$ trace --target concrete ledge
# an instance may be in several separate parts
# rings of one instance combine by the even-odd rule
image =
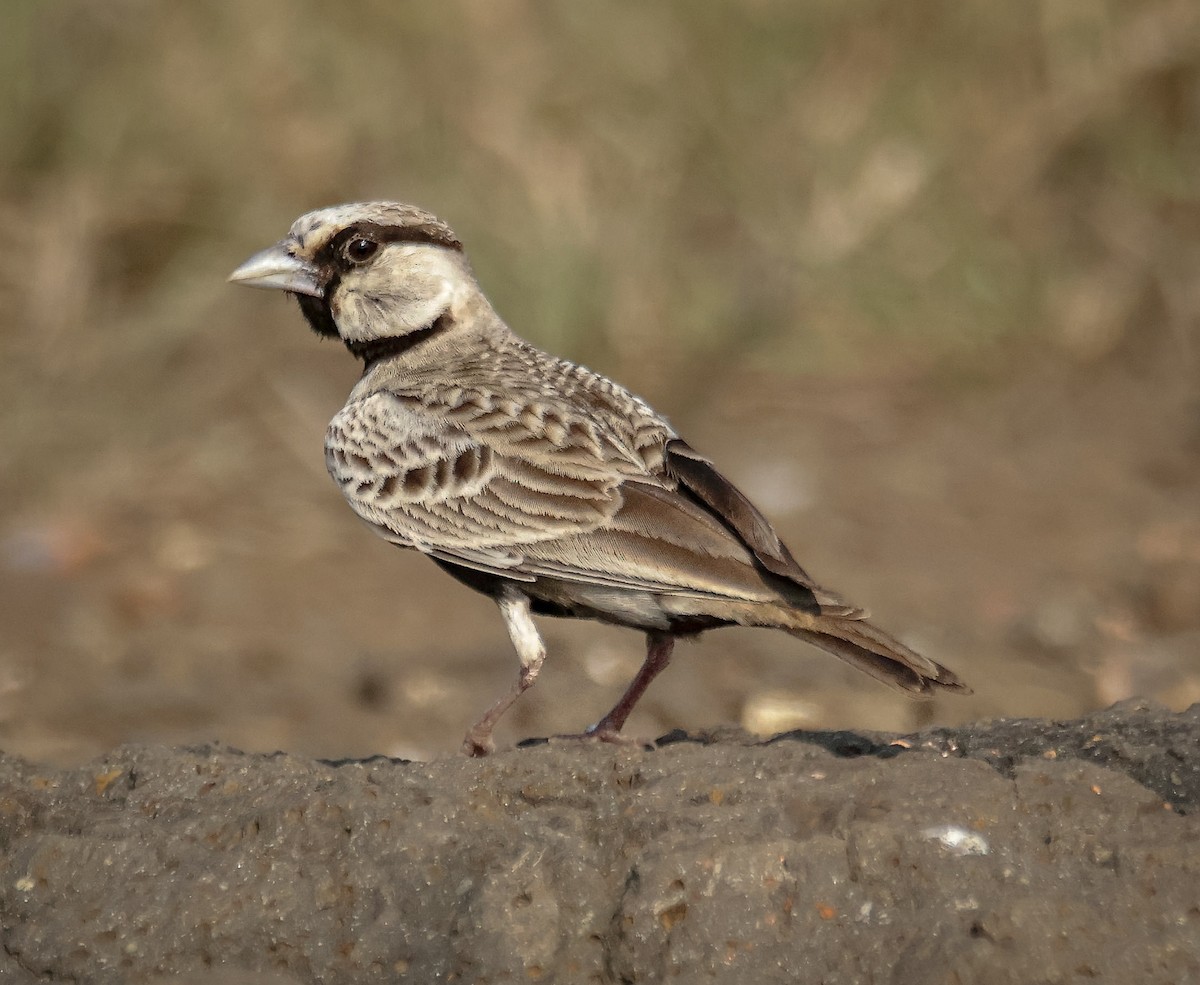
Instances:
[[[1002,721],[896,737],[865,733],[790,733],[762,742],[735,731],[669,737],[655,750],[551,742],[483,760],[322,762],[220,748],[123,747],[85,768],[58,772],[11,758],[0,759],[0,980],[136,983],[181,975],[189,982],[509,982],[966,983],[1103,981],[1171,984],[1200,977],[1200,705],[1180,714],[1133,701],[1074,722]]]

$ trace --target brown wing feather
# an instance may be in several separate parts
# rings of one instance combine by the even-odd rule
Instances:
[[[560,457],[518,452],[516,447],[533,443],[527,432],[511,424],[479,425],[463,413],[460,423],[453,420],[445,407],[430,408],[423,402],[390,392],[379,392],[347,405],[332,421],[326,439],[326,465],[353,509],[387,539],[449,561],[529,580],[518,571],[522,546],[591,529],[602,524],[620,508],[619,477],[599,467],[598,457],[563,437],[568,453]],[[490,409],[485,405],[474,409],[480,417]]]
[[[763,602],[780,599],[779,587],[756,564],[754,551],[720,514],[702,500],[679,491],[674,477],[645,463],[635,443],[584,420],[565,420],[548,412],[495,414],[495,401],[484,394],[464,391],[452,405],[429,406],[431,395],[419,400],[392,392],[378,392],[350,406],[332,422],[327,440],[327,463],[352,507],[387,539],[453,563],[519,579],[544,576],[636,591]],[[762,537],[775,536],[764,519]]]
[[[740,538],[761,565],[773,574],[785,579],[807,591],[825,614],[853,618],[867,617],[867,611],[852,605],[838,594],[818,585],[796,561],[768,521],[749,499],[718,471],[710,460],[697,452],[680,438],[669,441],[665,450],[665,468],[677,478],[681,485],[709,509]]]
[[[669,488],[629,479],[620,486],[622,506],[600,527],[522,547],[523,559],[520,570],[586,582],[601,577],[609,585],[670,595],[707,597],[750,602],[779,602],[780,592],[765,580],[748,548],[707,509]]]
[[[746,496],[724,477],[707,458],[699,454],[681,439],[675,438],[666,445],[665,466],[684,486],[728,525],[753,552],[763,566],[774,573],[807,586],[812,584],[812,580],[793,558],[768,521]]]

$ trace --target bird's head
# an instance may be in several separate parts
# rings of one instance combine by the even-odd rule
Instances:
[[[311,327],[321,335],[341,338],[352,351],[366,359],[380,346],[429,329],[479,292],[457,236],[444,222],[419,208],[395,202],[350,203],[314,211],[298,218],[284,239],[249,258],[230,275],[229,281],[255,287],[279,289],[295,295]]]

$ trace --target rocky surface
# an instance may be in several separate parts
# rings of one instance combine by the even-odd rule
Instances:
[[[189,982],[774,982],[875,983],[1184,982],[1200,980],[1200,708],[1177,715],[1147,704],[1128,703],[1074,722],[1003,721],[909,735],[796,732],[761,742],[739,732],[667,736],[656,749],[550,742],[480,760],[315,762],[284,755],[248,755],[229,748],[121,747],[83,769],[53,770],[7,756],[0,761],[0,981],[133,982],[180,978]]]

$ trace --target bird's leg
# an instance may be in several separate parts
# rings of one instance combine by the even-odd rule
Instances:
[[[587,730],[587,734],[604,741],[614,741],[635,705],[655,677],[668,665],[676,638],[669,633],[649,632],[647,636],[647,653],[643,664],[623,695],[610,711],[594,725]]]
[[[535,681],[545,658],[545,645],[532,619],[530,600],[522,593],[506,588],[497,599],[499,607],[520,662],[520,669],[517,679],[509,690],[487,710],[480,720],[471,727],[464,738],[463,749],[464,754],[478,757],[487,755],[495,749],[491,733],[496,723],[507,710]]]

